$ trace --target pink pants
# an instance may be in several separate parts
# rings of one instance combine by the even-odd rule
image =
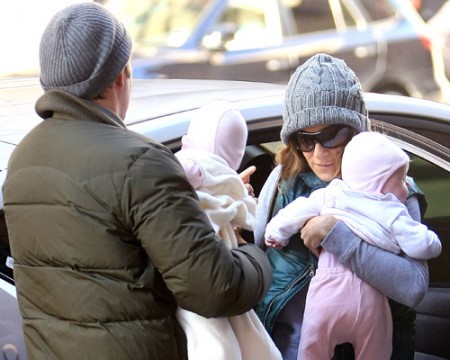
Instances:
[[[307,295],[298,356],[298,360],[328,360],[332,358],[336,345],[347,342],[353,344],[356,359],[365,360],[389,360],[392,350],[392,319],[389,305],[385,296],[364,282],[338,262],[332,254],[322,251],[320,256],[316,275],[312,278]]]

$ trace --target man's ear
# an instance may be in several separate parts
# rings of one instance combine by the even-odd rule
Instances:
[[[123,87],[125,83],[126,79],[125,69],[123,69],[116,78],[115,80],[115,84],[120,87]]]

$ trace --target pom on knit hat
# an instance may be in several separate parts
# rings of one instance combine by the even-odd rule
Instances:
[[[304,128],[322,125],[342,124],[351,126],[359,132],[369,130],[370,124],[359,80],[351,69],[341,60],[326,54],[317,54],[306,61],[303,65],[299,66],[291,78],[287,86],[284,102],[283,117],[284,121],[281,133],[281,140],[287,145],[290,135]]]
[[[375,132],[368,131],[356,134],[346,146],[342,158],[341,170],[342,174],[342,179],[348,186],[354,190],[366,191],[380,193],[384,185],[391,175],[401,167],[407,165],[410,160],[407,154],[397,145],[385,135]]]
[[[55,15],[50,21],[41,38],[39,55],[40,59],[40,83],[44,90],[59,89],[66,91],[76,96],[90,100],[99,95],[109,86],[125,67],[131,56],[132,42],[123,24],[118,21],[114,16],[101,5],[97,3],[82,3],[66,7]]]

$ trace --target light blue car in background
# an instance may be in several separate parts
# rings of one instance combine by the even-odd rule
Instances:
[[[409,0],[197,0],[193,1],[175,0],[109,0],[105,4],[125,22],[134,40],[133,68],[135,78],[210,79],[237,80],[278,83],[286,83],[296,68],[312,55],[323,52],[345,60],[359,78],[365,91],[381,93],[393,93],[447,102],[449,98],[449,82],[445,75],[441,46]]]

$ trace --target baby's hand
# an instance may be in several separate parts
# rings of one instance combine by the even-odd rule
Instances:
[[[244,184],[250,183],[250,176],[254,174],[256,170],[256,166],[254,166],[252,165],[244,170],[239,174]]]
[[[255,199],[257,202],[257,199],[255,195],[253,187],[248,183],[245,183],[244,185],[248,193],[248,195]]]
[[[251,184],[250,183],[250,176],[256,171],[256,167],[254,166],[250,166],[244,170],[239,174],[242,180],[249,195],[255,199],[256,200],[257,200],[255,195],[254,190]]]
[[[283,246],[276,240],[272,238],[265,238],[265,243],[267,247],[271,247],[277,249],[281,249]]]

